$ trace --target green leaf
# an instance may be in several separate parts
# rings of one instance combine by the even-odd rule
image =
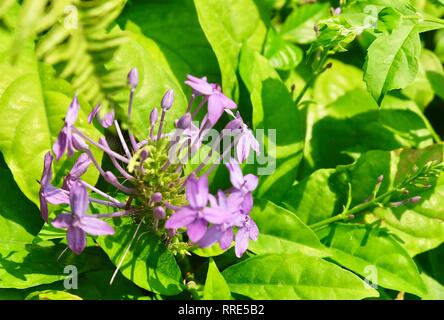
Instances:
[[[168,295],[175,295],[182,292],[181,273],[179,268],[172,253],[168,251],[159,238],[149,233],[140,231],[132,241],[133,236],[136,231],[136,226],[132,225],[120,225],[116,230],[115,235],[106,237],[99,237],[98,241],[100,245],[110,258],[113,263],[117,266],[123,258],[120,269],[123,275],[140,287],[153,292]],[[130,244],[129,250],[124,254]]]
[[[338,194],[336,193],[337,187],[335,184],[334,177],[335,169],[321,169],[316,171],[312,174],[292,187],[284,197],[283,204],[287,209],[291,211],[300,218],[302,222],[308,225],[312,224],[330,217],[339,211],[340,207],[338,206],[339,198]]]
[[[433,100],[435,94],[443,98],[444,96],[444,71],[440,60],[433,52],[423,48],[421,52],[419,70],[416,78],[413,83],[406,87],[402,92],[407,96],[416,102],[416,103],[421,109],[425,109],[428,104]]]
[[[66,278],[69,274],[64,272],[64,268],[69,265],[76,266],[78,274],[86,271],[99,268],[107,264],[107,260],[102,251],[95,248],[88,247],[79,257],[69,251],[63,253],[67,246],[62,245],[55,245],[51,242],[42,242],[35,244],[20,243],[19,242],[6,244],[0,243],[0,288],[13,288],[22,289],[55,282]]]
[[[254,299],[317,299],[321,300],[340,299],[359,299],[378,296],[378,292],[367,286],[360,278],[336,265],[315,257],[296,254],[267,254],[253,257],[227,268],[222,274],[227,281],[232,292],[244,295]]]
[[[231,300],[231,293],[229,287],[221,273],[219,271],[216,264],[213,259],[210,259],[209,264],[207,276],[205,284],[204,291],[203,300]]]
[[[271,65],[275,68],[281,70],[290,70],[294,68],[302,61],[303,57],[303,50],[296,46],[291,43],[284,40],[270,27],[264,49],[264,56],[269,59]]]
[[[40,186],[36,181],[41,178],[44,154],[51,149],[63,125],[63,120],[75,91],[63,80],[55,78],[54,71],[37,62],[32,45],[27,44],[15,66],[10,65],[6,58],[6,54],[0,48],[0,72],[8,76],[0,79],[0,134],[0,148],[18,186],[27,197],[35,203],[38,204],[38,193]],[[94,127],[87,124],[86,117],[92,108],[80,97],[81,108],[76,126],[95,141],[99,138],[99,132]],[[73,159],[56,163],[56,179],[61,177],[74,161]],[[98,174],[96,170],[91,169],[82,178],[93,184],[97,181]],[[95,149],[92,151],[99,162],[102,158],[102,153]],[[10,41],[7,35],[0,32],[0,40]]]
[[[312,104],[308,107],[307,144],[304,150],[304,155],[307,165],[305,170],[309,172],[321,168],[335,167],[340,164],[349,164],[353,159],[350,155],[358,155],[370,150],[378,149],[383,150],[392,150],[403,147],[413,147],[422,148],[433,144],[435,134],[431,125],[416,104],[400,95],[387,95],[380,110],[373,99],[363,86],[362,73],[356,68],[334,60],[332,68],[320,76],[314,87],[314,99],[321,104]]]
[[[236,73],[238,66],[239,55],[243,46],[247,45],[255,51],[261,51],[266,35],[267,29],[264,22],[261,18],[261,12],[254,0],[194,0],[201,26],[217,57],[221,71],[222,77],[222,87],[225,94],[237,99],[239,94],[238,81],[236,77]]]
[[[283,24],[279,32],[283,39],[298,43],[306,44],[316,39],[316,33],[314,29],[315,26],[319,20],[329,15],[329,5],[326,3],[315,3],[313,4],[305,4],[299,7],[296,7],[293,11],[287,18]]]
[[[258,254],[267,253],[301,253],[321,257],[328,256],[326,249],[321,243],[313,231],[299,219],[296,215],[291,212],[268,201],[256,199],[251,214],[252,218],[258,226],[259,230],[259,237],[257,241],[250,241],[248,249]]]
[[[444,300],[444,286],[442,285],[437,281],[424,273],[421,276],[427,288],[427,293],[421,296],[422,299],[427,300]]]
[[[415,264],[403,247],[391,236],[379,229],[373,229],[367,226],[352,224],[336,224],[321,233],[323,239],[323,243],[330,247],[332,255],[331,258],[347,269],[351,270],[362,276],[367,277],[375,284],[384,288],[412,293],[421,296],[425,291],[425,287]]]
[[[368,90],[380,106],[387,92],[396,89],[400,89],[404,88],[414,80],[418,71],[419,57],[421,46],[418,30],[414,24],[403,24],[388,35],[382,35],[373,42],[368,49],[368,53],[366,61],[364,79],[367,84]]]
[[[55,290],[45,290],[43,291],[39,291],[33,292],[26,296],[24,300],[83,300],[82,298],[76,295],[67,292]]]
[[[0,167],[0,184],[2,187],[2,191],[0,194],[0,232],[1,236],[0,243],[4,244],[13,243],[17,241],[30,243],[39,231],[42,225],[42,220],[40,217],[40,213],[37,207],[23,195],[14,180],[10,171]]]
[[[257,196],[278,203],[294,181],[299,164],[301,160],[305,133],[305,112],[298,109],[294,103],[290,93],[266,58],[245,47],[242,52],[240,70],[242,78],[250,93],[253,106],[253,126],[257,134],[259,129],[263,129],[264,143],[266,150],[257,157],[257,173],[260,177],[259,187],[256,191]]]

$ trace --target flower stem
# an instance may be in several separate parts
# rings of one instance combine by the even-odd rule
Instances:
[[[114,123],[118,136],[125,153],[128,158],[131,158],[131,154],[123,136],[122,132],[118,123],[116,119],[114,122]]]
[[[377,197],[370,201],[362,203],[356,206],[349,210],[347,210],[340,214],[334,216],[308,226],[313,229],[318,229],[322,227],[338,221],[354,219],[356,215],[362,213],[366,210],[373,207],[378,205],[382,201],[397,191],[399,191],[396,189],[387,192]]]
[[[317,66],[315,70],[311,75],[309,79],[306,83],[302,90],[297,97],[295,101],[295,105],[298,106],[301,102],[307,91],[311,86],[316,79],[324,70],[324,65],[328,57],[328,52],[324,51]]]

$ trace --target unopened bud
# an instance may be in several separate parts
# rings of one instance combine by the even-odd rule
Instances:
[[[171,108],[174,101],[174,93],[173,89],[169,89],[165,94],[162,100],[161,105],[162,109],[164,110],[168,110]]]
[[[409,202],[412,203],[417,203],[423,198],[420,196],[415,196],[411,198],[410,198]]]
[[[158,110],[157,108],[153,108],[153,109],[150,114],[150,123],[152,127],[156,122],[158,118]]]
[[[138,85],[139,80],[138,71],[136,68],[132,68],[129,73],[128,76],[128,85],[132,88],[130,89],[135,89]]]
[[[188,112],[180,118],[176,123],[176,128],[182,129],[186,129],[190,127],[192,119],[192,117],[190,113]]]
[[[155,218],[160,220],[165,218],[166,217],[166,213],[164,208],[159,206],[160,207],[155,207],[153,211],[154,216]]]
[[[162,197],[163,198],[161,193],[160,192],[156,192],[154,193],[153,193],[151,197],[151,201],[154,203],[158,203],[162,201]]]
[[[379,183],[379,184],[383,182],[384,178],[383,174],[382,176],[381,174],[377,179],[377,183]]]

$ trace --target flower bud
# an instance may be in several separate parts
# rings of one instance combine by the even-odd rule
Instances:
[[[192,118],[191,114],[188,112],[180,118],[176,123],[176,128],[183,129],[187,129],[190,127]]]
[[[410,203],[417,203],[423,198],[420,196],[415,196],[409,199]]]
[[[152,127],[156,122],[158,118],[158,110],[157,108],[153,108],[153,109],[150,114],[150,123]]]
[[[106,128],[110,127],[113,123],[114,121],[114,117],[115,115],[113,110],[108,113],[102,118],[101,119],[99,115],[99,121],[102,126],[102,127]]]
[[[162,109],[164,110],[168,110],[171,108],[174,101],[174,93],[173,89],[169,89],[165,94],[162,100],[161,105]]]
[[[153,213],[155,218],[160,220],[165,218],[166,217],[166,213],[164,208],[159,206],[154,208]]]
[[[132,68],[129,73],[128,76],[128,85],[129,85],[131,89],[135,89],[138,85],[139,78],[138,74],[138,70],[136,68]]]
[[[162,201],[162,194],[160,192],[156,192],[154,193],[153,193],[151,197],[151,201],[154,203],[158,203]]]

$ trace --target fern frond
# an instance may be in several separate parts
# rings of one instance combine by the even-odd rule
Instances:
[[[123,31],[108,31],[111,24],[120,14],[127,0],[24,0],[22,5],[18,22],[16,26],[14,40],[11,50],[12,61],[20,54],[22,44],[36,37],[36,54],[38,58],[54,66],[61,77],[68,79],[79,93],[84,95],[93,105],[102,104],[105,110],[110,106],[114,106],[113,96],[118,89],[123,88],[126,84],[123,76],[118,82],[115,76],[116,72],[120,74],[119,70],[106,70],[105,65],[113,56],[115,52],[128,38]],[[17,1],[11,0],[5,0],[0,6],[0,18]]]

